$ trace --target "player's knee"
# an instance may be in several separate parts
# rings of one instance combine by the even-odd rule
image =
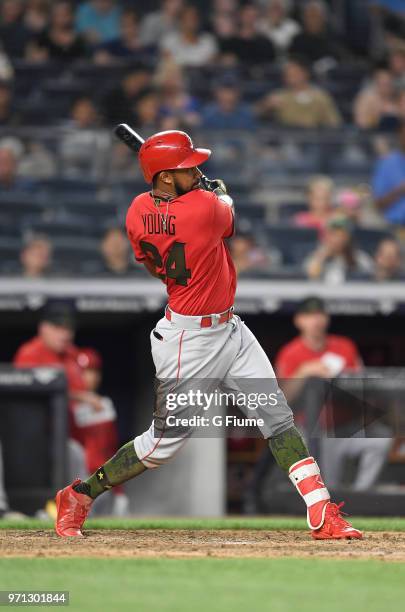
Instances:
[[[165,438],[155,438],[150,428],[149,430],[134,439],[134,446],[137,456],[146,468],[151,469],[155,469],[169,462],[183,445],[185,440],[181,439]]]

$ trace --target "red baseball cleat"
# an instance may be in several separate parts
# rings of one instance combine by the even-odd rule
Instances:
[[[319,540],[328,539],[362,539],[363,535],[362,532],[352,527],[350,523],[343,518],[340,509],[344,504],[344,502],[337,504],[329,502],[326,507],[323,525],[318,529],[312,531],[312,537]]]
[[[55,531],[61,537],[72,537],[83,536],[81,529],[91,507],[93,500],[89,496],[76,492],[72,487],[82,482],[78,478],[70,485],[59,491],[56,496],[57,517],[55,523]]]

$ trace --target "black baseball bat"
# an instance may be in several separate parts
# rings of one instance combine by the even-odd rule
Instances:
[[[116,126],[114,130],[115,135],[135,153],[139,153],[141,147],[145,140],[134,130],[128,125],[123,123]]]

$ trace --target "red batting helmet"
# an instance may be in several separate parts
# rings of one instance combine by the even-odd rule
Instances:
[[[165,170],[169,170],[191,168],[199,165],[204,162],[210,157],[211,153],[210,149],[194,148],[191,138],[185,132],[172,130],[157,133],[146,140],[142,145],[139,152],[139,160],[146,183],[151,183],[156,173]]]
[[[102,368],[102,359],[100,354],[95,350],[91,348],[80,348],[80,351],[77,357],[77,361],[79,365],[83,369],[93,369],[97,370]]]

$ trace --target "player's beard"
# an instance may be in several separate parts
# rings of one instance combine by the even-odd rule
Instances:
[[[198,180],[198,183],[193,185],[190,189],[186,189],[182,188],[175,176],[173,176],[173,184],[176,191],[177,197],[184,195],[190,191],[199,188],[200,183]]]

